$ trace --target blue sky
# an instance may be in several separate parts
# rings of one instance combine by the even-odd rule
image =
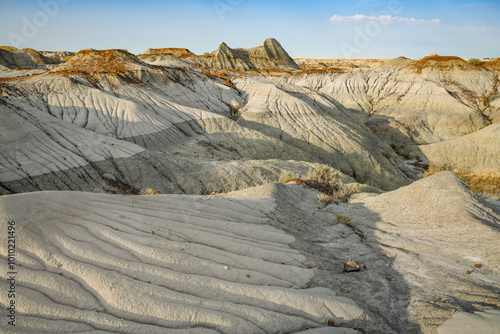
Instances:
[[[0,45],[12,45],[22,48],[29,47],[39,50],[65,50],[76,51],[87,48],[103,49],[124,48],[133,53],[141,53],[150,48],[173,47],[185,47],[198,54],[215,50],[223,40],[231,47],[251,47],[259,45],[266,38],[275,37],[293,57],[334,58],[392,58],[400,56],[419,58],[431,53],[464,57],[500,57],[500,0],[473,1],[463,0],[394,0],[390,1],[368,0],[350,1],[238,0],[132,1],[126,0],[88,1],[72,0],[0,0]]]

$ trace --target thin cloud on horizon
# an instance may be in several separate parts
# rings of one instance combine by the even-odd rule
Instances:
[[[389,15],[370,16],[359,14],[351,16],[344,16],[336,15],[332,16],[329,20],[334,23],[354,22],[371,21],[376,21],[382,24],[399,23],[409,23],[407,24],[415,23],[438,24],[442,23],[439,18],[428,20],[402,17]]]

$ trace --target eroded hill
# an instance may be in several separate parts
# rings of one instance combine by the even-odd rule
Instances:
[[[498,59],[474,67],[461,58],[432,55],[416,61],[402,57],[392,60],[293,60],[275,39],[267,39],[258,48],[233,49],[224,43],[215,51],[201,56],[180,48],[151,49],[138,56],[121,49],[48,52],[0,48],[0,180],[0,213],[2,224],[16,225],[18,279],[18,329],[30,333],[81,332],[179,333],[453,333],[488,332],[498,327],[500,205],[494,200],[480,197],[449,171],[419,180],[428,164],[455,166],[482,173],[500,171],[499,100]],[[0,261],[7,265],[7,251],[3,247]],[[5,308],[10,301],[0,293],[0,302]],[[159,192],[166,195],[131,196]],[[7,287],[6,275],[0,286]]]

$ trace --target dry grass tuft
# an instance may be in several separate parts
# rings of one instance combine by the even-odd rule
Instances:
[[[437,166],[431,165],[428,170],[423,176],[427,177],[443,171],[451,171],[455,173],[475,192],[480,195],[489,195],[500,199],[500,173],[475,173],[467,169],[463,169],[446,166]]]
[[[340,172],[337,170],[329,166],[320,164],[314,164],[312,169],[309,170],[308,179],[311,180],[322,182],[329,184],[333,187],[337,187],[342,185],[342,181],[340,179]]]
[[[289,180],[294,179],[298,179],[299,177],[299,175],[298,174],[288,170],[283,170],[280,175],[279,179],[280,180],[278,181],[283,183]]]
[[[138,194],[141,195],[153,195],[160,194],[160,193],[150,188],[146,188],[148,189],[140,190],[142,191]]]
[[[437,54],[431,54],[427,56],[421,59],[421,60],[425,62],[430,61],[442,62],[453,61],[464,62],[465,60],[459,57],[453,56],[440,56]]]
[[[205,70],[200,67],[201,73],[205,74],[208,77],[212,79],[220,81],[222,83],[228,87],[235,89],[236,89],[230,78],[227,75],[227,74],[221,71]]]
[[[471,64],[473,66],[478,66],[483,64],[484,63],[480,60],[476,58],[472,58],[468,60],[469,64]]]
[[[285,183],[295,182],[297,184],[303,185],[309,188],[317,190],[321,193],[317,199],[324,203],[329,203],[334,202],[337,204],[340,202],[346,202],[350,195],[340,178],[340,172],[333,168],[326,165],[316,164],[310,170],[307,178],[298,178],[297,175],[289,171],[283,171],[280,177],[280,182]]]
[[[335,200],[329,195],[324,193],[320,193],[318,196],[318,200],[323,203],[328,204],[329,204]]]

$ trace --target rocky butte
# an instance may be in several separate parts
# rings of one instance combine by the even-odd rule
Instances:
[[[150,49],[138,56],[123,50],[41,51],[0,47],[0,218],[4,245],[15,239],[16,283],[15,300],[2,292],[1,305],[16,305],[16,330],[28,333],[84,332],[185,333],[495,333],[500,329],[500,190],[500,135],[499,58],[474,65],[458,57],[430,55],[421,59],[293,59],[274,38],[250,49],[232,48],[223,42],[215,51],[197,55],[185,48]],[[8,249],[2,246],[2,260],[7,268]],[[8,290],[7,274],[2,272],[2,286]],[[356,270],[345,270],[344,263],[351,263]]]

